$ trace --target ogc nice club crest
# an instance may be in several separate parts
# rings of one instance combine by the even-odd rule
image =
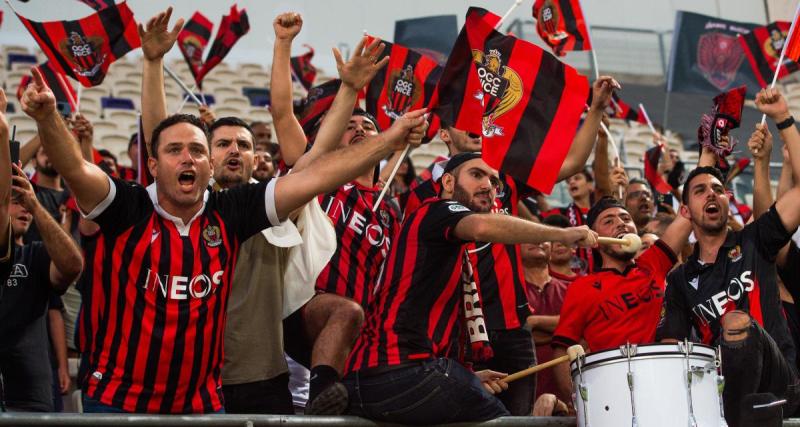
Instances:
[[[91,81],[101,68],[106,58],[106,54],[102,54],[102,46],[104,42],[101,37],[93,36],[85,37],[79,33],[72,31],[68,37],[59,43],[59,49],[74,65],[73,71],[78,75],[85,77]]]
[[[745,57],[744,53],[740,45],[735,36],[725,34],[717,32],[711,32],[702,35],[698,40],[697,51],[697,65],[704,78],[715,87],[721,91],[726,89],[734,80],[738,70]]]
[[[409,63],[405,68],[394,70],[387,81],[387,93],[389,94],[387,102],[382,108],[387,116],[395,120],[407,112],[411,106],[417,103],[422,94],[422,85],[418,78],[414,75],[414,68]]]
[[[567,33],[559,29],[559,23],[561,16],[560,9],[556,2],[549,0],[543,3],[544,4],[539,11],[537,18],[537,25],[543,33],[547,35],[549,45],[556,45],[569,35]]]
[[[503,136],[503,128],[495,124],[498,118],[514,108],[522,98],[522,82],[518,73],[509,67],[502,64],[501,52],[493,48],[487,54],[479,50],[472,50],[472,56],[477,68],[482,90],[473,95],[484,104],[484,113],[482,123],[482,132],[485,137]]]

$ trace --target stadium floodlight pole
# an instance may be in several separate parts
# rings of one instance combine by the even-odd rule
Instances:
[[[773,89],[776,84],[780,70],[784,60],[786,51],[789,43],[795,30],[796,25],[798,20],[798,14],[800,14],[800,2],[797,7],[789,30],[783,46],[781,52],[774,74],[772,81],[769,87]],[[762,114],[761,124],[764,125],[766,121],[766,114]],[[754,153],[757,153],[757,150],[754,150]]]
[[[163,66],[164,71],[178,84],[181,88],[198,106],[202,106],[203,104],[202,102],[186,85],[165,63]]]

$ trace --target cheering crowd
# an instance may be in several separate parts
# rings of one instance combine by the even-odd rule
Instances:
[[[503,416],[574,415],[573,386],[568,363],[507,383],[507,375],[567,354],[569,347],[581,344],[589,353],[631,344],[692,341],[720,347],[725,378],[724,409],[729,426],[745,425],[741,402],[754,393],[771,393],[785,401],[783,413],[791,416],[800,404],[796,347],[800,342],[797,307],[800,251],[792,236],[800,224],[800,137],[784,97],[777,88],[759,91],[754,104],[778,129],[784,160],[777,195],[770,189],[769,164],[774,139],[765,125],[756,123],[746,144],[754,160],[754,195],[752,209],[733,200],[720,166],[734,145],[727,132],[740,124],[742,95],[719,96],[708,119],[701,120],[701,154],[697,168],[680,175],[681,159],[665,150],[649,179],[632,178],[610,154],[604,122],[619,82],[605,75],[591,83],[589,105],[570,141],[549,185],[565,180],[573,203],[563,207],[549,207],[543,193],[483,160],[487,138],[459,128],[442,113],[436,134],[450,150],[417,176],[405,151],[428,141],[433,118],[428,109],[409,109],[386,126],[359,106],[359,94],[389,62],[382,40],[364,37],[348,59],[334,49],[340,83],[332,103],[311,123],[301,123],[293,109],[291,45],[304,24],[299,13],[276,16],[270,88],[272,125],[216,115],[204,105],[199,116],[167,113],[163,57],[174,47],[183,20],[171,25],[171,8],[138,27],[143,54],[141,135],[133,135],[128,149],[133,168],[121,166],[111,152],[94,149],[92,122],[80,115],[61,117],[54,94],[37,68],[20,98],[21,109],[37,123],[38,135],[12,155],[7,116],[0,114],[0,274],[0,368],[4,411],[57,411],[70,384],[60,297],[69,286],[76,286],[82,298],[74,335],[80,364],[77,380],[84,412],[184,414],[188,413],[349,414],[380,421],[423,424],[487,420]],[[599,245],[599,237],[619,238],[638,233],[644,245],[634,253],[619,244]],[[652,179],[671,183],[669,193],[658,193]],[[146,187],[136,181],[146,171],[155,181]],[[6,94],[0,91],[0,112],[6,112]],[[30,162],[36,172],[31,178],[23,170]]]

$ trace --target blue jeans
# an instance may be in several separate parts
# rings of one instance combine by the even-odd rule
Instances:
[[[489,420],[509,414],[501,402],[485,390],[477,377],[453,359],[439,358],[374,374],[368,368],[363,372],[356,371],[349,374],[342,381],[348,390],[349,398],[348,413],[373,420],[415,425]]]
[[[531,333],[523,328],[508,330],[489,330],[489,340],[495,355],[487,362],[475,364],[475,370],[489,369],[510,374],[536,365],[536,357]],[[536,388],[536,375],[530,375],[509,384],[509,388],[497,396],[512,416],[531,416]]]
[[[120,408],[104,404],[97,400],[90,398],[83,394],[82,399],[83,413],[128,413]],[[214,414],[224,414],[225,412],[224,407],[218,411]]]

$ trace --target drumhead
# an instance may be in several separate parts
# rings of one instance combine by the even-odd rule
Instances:
[[[645,344],[637,346],[636,355],[631,357],[632,360],[644,357],[678,357],[682,358],[686,356],[677,343],[656,343],[654,344]],[[627,356],[623,354],[620,348],[616,348],[587,354],[582,369],[587,369],[597,365],[620,360],[627,360]],[[698,359],[712,361],[715,359],[716,353],[715,348],[702,344],[692,343],[692,350],[690,353],[690,359]],[[577,371],[577,360],[570,363],[571,371]]]

